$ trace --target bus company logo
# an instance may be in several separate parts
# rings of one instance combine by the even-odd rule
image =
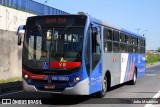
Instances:
[[[49,78],[51,77],[46,75],[44,78],[44,80],[48,80],[48,83],[52,83],[52,80]]]
[[[49,78],[48,83],[52,83],[52,80],[50,79]]]
[[[113,62],[116,62],[116,55],[114,55],[113,58]]]
[[[142,61],[145,61],[146,59],[146,57],[142,57]]]
[[[127,62],[127,58],[126,57],[122,57],[122,63],[123,63]]]
[[[11,99],[2,99],[2,104],[12,104]]]
[[[46,75],[44,78],[44,80],[49,80],[49,76]]]

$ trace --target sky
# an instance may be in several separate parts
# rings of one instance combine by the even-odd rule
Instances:
[[[147,50],[157,50],[158,47],[160,47],[160,0],[47,0],[47,1],[46,5],[62,10],[71,14],[76,14],[80,11],[82,11],[96,18],[112,24],[128,30],[142,35],[144,34],[146,38],[146,46]],[[46,0],[33,0],[44,4]],[[139,31],[136,29],[140,29]]]

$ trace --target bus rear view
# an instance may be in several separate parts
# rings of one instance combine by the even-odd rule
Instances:
[[[27,19],[27,22],[25,28],[25,33],[23,45],[23,55],[22,62],[23,70],[22,68],[23,76],[23,85],[25,90],[28,91],[36,91],[56,93],[71,94],[79,94],[81,95],[88,94],[88,88],[86,84],[88,84],[88,82],[83,75],[82,66],[82,52],[83,46],[84,30],[86,21],[86,17],[84,16],[61,16],[55,15],[57,16],[41,16],[31,17]],[[84,89],[86,85],[86,89],[84,91]]]

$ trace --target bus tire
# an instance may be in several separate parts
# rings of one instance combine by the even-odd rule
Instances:
[[[101,98],[105,96],[108,88],[108,83],[106,75],[105,75],[103,80],[102,83],[103,81],[102,86],[102,90],[99,92],[98,92],[96,96],[99,98]]]
[[[130,85],[135,85],[136,84],[137,76],[136,67],[134,70],[133,78],[130,82]]]

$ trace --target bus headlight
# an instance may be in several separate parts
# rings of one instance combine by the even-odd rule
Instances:
[[[80,80],[80,77],[76,77],[75,80],[77,82],[81,81]]]
[[[24,78],[27,79],[28,79],[28,75],[24,75]]]

